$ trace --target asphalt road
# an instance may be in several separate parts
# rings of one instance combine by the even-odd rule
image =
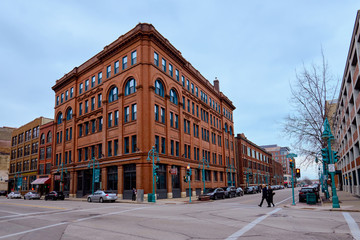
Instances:
[[[11,199],[0,198],[0,239],[52,239],[139,239],[268,239],[327,239],[341,240],[346,239],[360,239],[359,227],[360,219],[360,213],[356,212],[349,213],[286,208],[292,202],[290,189],[276,191],[274,198],[276,207],[268,208],[265,203],[262,208],[258,207],[261,198],[261,194],[247,195],[240,197],[216,201],[187,204],[180,202],[176,204],[163,203],[159,201],[155,204],[111,203],[92,203],[77,201],[55,201]]]

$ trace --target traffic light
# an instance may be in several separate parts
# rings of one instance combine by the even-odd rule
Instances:
[[[322,149],[321,148],[323,162],[328,163],[329,163],[329,158],[328,149],[326,148]]]
[[[301,174],[300,176],[300,169],[298,167],[296,170],[296,178],[300,178]]]
[[[335,164],[336,163],[337,163],[339,159],[338,152],[337,151],[333,151],[333,156],[334,160],[333,158]]]
[[[292,169],[294,166],[293,159],[290,158],[289,161],[289,167]]]
[[[186,174],[187,176],[191,176],[191,170],[190,165],[188,165],[186,170]]]
[[[183,177],[184,182],[187,183],[188,181],[188,176],[187,175]]]

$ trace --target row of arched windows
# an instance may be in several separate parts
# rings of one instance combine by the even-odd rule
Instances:
[[[229,128],[227,123],[225,123],[224,126],[224,130],[227,134],[228,131],[230,135],[233,135],[233,129],[231,125]]]
[[[125,85],[125,96],[132,94],[136,92],[136,81],[133,77],[132,79],[128,80]],[[114,101],[118,100],[118,88],[115,86],[114,86],[110,89],[108,99],[109,103],[113,102]]]
[[[47,143],[51,143],[52,139],[52,132],[50,131],[49,130],[47,134],[46,141]],[[40,144],[45,144],[45,135],[46,134],[42,133],[40,139]]]

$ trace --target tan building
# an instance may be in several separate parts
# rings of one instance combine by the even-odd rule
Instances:
[[[334,134],[337,145],[337,149],[340,159],[337,165],[337,172],[340,176],[338,186],[345,191],[358,195],[360,195],[360,146],[359,142],[360,114],[360,80],[359,76],[360,33],[359,29],[360,19],[360,10],[357,14],[352,35],[343,77],[336,111],[335,124],[335,130]]]
[[[273,162],[271,153],[268,152],[254,143],[247,139],[243,133],[237,135],[235,139],[236,141],[236,149],[238,165],[238,181],[240,186],[243,187],[252,186],[256,185],[273,183]]]
[[[53,120],[44,117],[40,117],[18,128],[12,132],[10,164],[9,179],[9,190],[21,190],[22,193],[24,193],[35,188],[31,183],[36,180],[37,175],[38,159],[39,133],[40,126],[49,122]],[[16,180],[18,184],[14,184]]]
[[[287,158],[287,156],[290,152],[290,148],[288,147],[281,147],[275,144],[273,145],[265,145],[260,147],[264,148],[267,151],[271,153],[273,160],[282,164],[283,171],[283,175],[290,175],[291,177],[291,169],[289,165],[289,158]],[[296,166],[296,159],[294,159],[294,166]]]
[[[15,128],[5,127],[1,127],[0,130],[0,190],[8,190],[8,184],[9,164],[10,160],[11,144],[11,135]]]
[[[143,189],[146,197],[152,190],[152,163],[147,160],[150,149],[155,146],[159,156],[156,192],[159,198],[183,197],[189,193],[188,184],[183,181],[186,166],[190,165],[193,170],[192,192],[200,193],[202,186],[202,172],[199,166],[203,158],[209,162],[204,175],[207,188],[226,186],[231,178],[236,179],[236,172],[230,171],[235,164],[233,124],[233,112],[235,108],[231,101],[220,91],[219,80],[215,80],[213,85],[206,79],[183,57],[179,51],[150,24],[138,24],[135,28],[120,37],[93,57],[58,80],[53,87],[56,97],[55,101],[54,156],[52,175],[57,175],[58,166],[63,164],[67,170],[66,195],[82,197],[92,191],[92,166],[88,166],[95,161],[96,167],[101,169],[99,181],[95,182],[95,188],[111,189],[117,192],[120,198],[131,198],[132,188]],[[70,135],[68,139],[64,138],[67,131]]]

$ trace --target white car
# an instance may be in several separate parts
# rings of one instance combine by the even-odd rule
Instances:
[[[12,192],[7,195],[7,199],[9,199],[12,198],[10,199],[17,198],[22,198],[21,194],[19,193],[21,192],[16,191],[14,192]]]
[[[94,193],[94,194],[89,195],[87,199],[88,202],[98,202],[102,203],[106,201],[115,202],[116,199],[118,198],[116,193],[111,191],[103,191],[99,190],[95,192]]]
[[[40,194],[36,192],[29,192],[24,195],[24,200],[29,199],[27,200],[34,199],[40,199]]]

